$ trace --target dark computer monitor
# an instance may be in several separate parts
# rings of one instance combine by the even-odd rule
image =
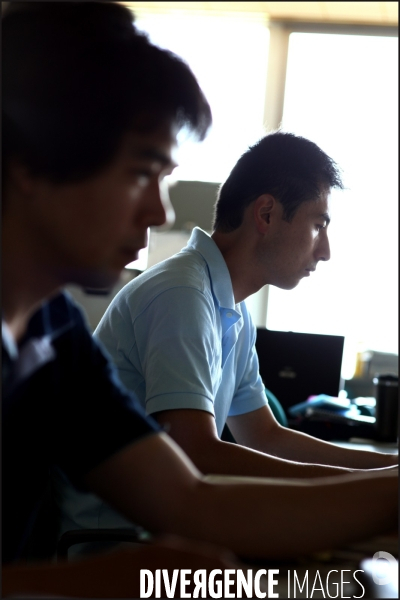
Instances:
[[[337,397],[340,390],[341,382],[341,370],[344,341],[344,336],[275,331],[264,328],[257,328],[256,348],[259,360],[260,373],[265,385],[279,400],[288,416],[288,408],[306,400],[311,395],[325,394]]]

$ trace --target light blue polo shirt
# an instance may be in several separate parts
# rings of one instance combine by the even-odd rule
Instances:
[[[256,331],[244,302],[235,305],[230,275],[222,255],[212,238],[199,228],[195,228],[187,245],[181,252],[151,268],[126,285],[114,298],[94,334],[103,345],[116,365],[122,382],[137,395],[148,414],[171,409],[193,409],[204,410],[215,416],[218,433],[220,436],[227,417],[250,412],[265,405],[267,400],[259,373],[257,355],[254,347]],[[53,476],[53,484],[61,517],[61,533],[70,529],[124,527],[132,526],[127,520],[94,495],[79,492],[57,472]]]
[[[199,228],[195,228],[186,247],[176,255],[152,267],[129,283],[116,295],[103,317],[94,334],[102,343],[116,365],[122,382],[137,395],[148,414],[171,409],[197,409],[207,411],[215,416],[218,434],[221,435],[227,417],[246,413],[264,406],[267,401],[259,370],[255,344],[256,331],[245,303],[235,304],[230,274],[222,254],[211,237]]]

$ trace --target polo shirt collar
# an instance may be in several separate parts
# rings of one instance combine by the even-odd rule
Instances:
[[[26,334],[26,338],[36,337],[37,338],[46,337],[53,341],[66,331],[74,326],[75,321],[68,292],[63,291],[45,301],[32,317],[28,325]],[[24,338],[21,343],[24,343]]]
[[[2,365],[3,387],[9,391],[22,380],[27,378],[45,364],[55,358],[56,354],[52,342],[65,331],[73,327],[74,321],[66,295],[62,293],[51,300],[43,303],[30,320],[25,334],[18,347],[6,323],[2,319]]]
[[[195,227],[188,242],[187,247],[192,248],[200,253],[206,262],[209,270],[214,295],[218,302],[221,308],[229,309],[240,318],[241,314],[240,309],[236,308],[230,274],[227,266],[222,254],[214,241],[208,234],[198,227]]]
[[[18,349],[10,330],[4,320],[2,320],[2,345],[4,350],[10,358],[11,360],[15,360],[18,356]]]

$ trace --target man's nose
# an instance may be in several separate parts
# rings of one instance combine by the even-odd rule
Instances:
[[[142,199],[142,219],[145,223],[147,227],[156,227],[162,230],[167,230],[172,226],[175,220],[175,213],[169,198],[168,187],[163,181],[154,180],[147,189]]]
[[[328,235],[327,233],[324,233],[324,235],[320,237],[320,241],[317,247],[316,252],[316,257],[315,257],[317,261],[328,261],[330,258],[331,254],[330,249],[330,245]]]
[[[160,200],[163,207],[164,213],[164,221],[159,225],[162,225],[162,229],[165,230],[170,229],[173,225],[175,221],[175,212],[170,199],[168,183],[164,180],[159,183],[159,188]]]

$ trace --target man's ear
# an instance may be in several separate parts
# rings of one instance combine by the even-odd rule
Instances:
[[[268,194],[263,194],[256,199],[253,206],[253,217],[256,228],[259,232],[263,234],[267,232],[269,228],[271,220],[271,216],[274,212],[277,200],[272,195]]]

